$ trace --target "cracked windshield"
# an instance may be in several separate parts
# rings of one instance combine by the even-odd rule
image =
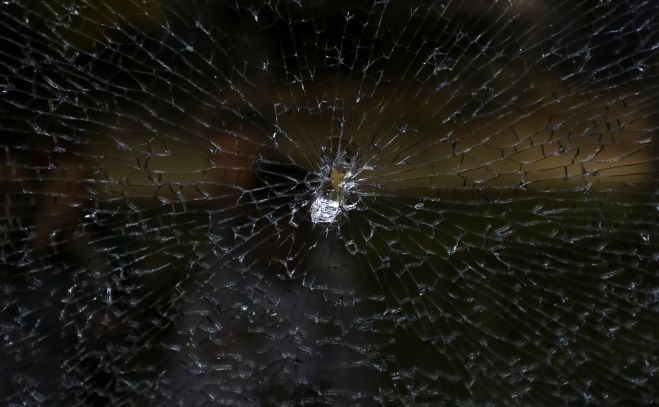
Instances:
[[[0,404],[9,406],[408,405],[655,405],[659,398],[659,3],[648,0],[383,0],[367,1],[269,0],[7,0],[0,2]]]

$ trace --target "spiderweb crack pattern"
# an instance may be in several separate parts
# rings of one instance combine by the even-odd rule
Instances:
[[[0,5],[0,185],[4,202],[0,217],[0,368],[6,379],[0,385],[0,402],[7,405],[377,405],[618,403],[651,404],[659,400],[659,210],[657,177],[659,108],[659,5],[647,0],[306,1],[156,0],[4,0]]]

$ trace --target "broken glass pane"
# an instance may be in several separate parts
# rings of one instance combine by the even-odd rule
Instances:
[[[4,0],[0,5],[0,191],[2,195],[0,257],[0,402],[4,405],[285,405],[651,404],[659,400],[659,202],[657,133],[659,128],[659,4],[645,0],[306,1],[144,0]]]

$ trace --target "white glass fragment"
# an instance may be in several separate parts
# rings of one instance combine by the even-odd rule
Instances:
[[[311,208],[311,218],[312,222],[317,223],[328,223],[333,222],[336,218],[340,211],[340,205],[338,201],[332,200],[321,196],[317,196],[313,202]]]

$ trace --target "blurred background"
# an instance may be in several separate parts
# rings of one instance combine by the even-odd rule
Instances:
[[[339,1],[107,0],[9,0],[0,4],[0,226],[0,373],[0,402],[9,405],[367,405],[656,403],[659,398],[659,211],[657,173],[659,6],[647,1]]]

